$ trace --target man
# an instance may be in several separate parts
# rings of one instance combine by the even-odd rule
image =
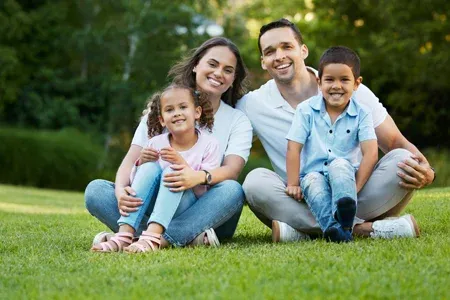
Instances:
[[[258,43],[261,55],[261,65],[273,78],[258,89],[244,96],[236,105],[249,117],[254,130],[268,155],[275,172],[261,168],[255,169],[247,175],[243,187],[250,208],[263,223],[272,228],[272,237],[274,242],[294,241],[308,239],[310,234],[320,233],[320,229],[304,201],[297,201],[286,194],[286,155],[287,143],[286,136],[289,130],[297,105],[318,93],[317,72],[311,68],[305,66],[304,61],[308,55],[308,49],[298,28],[286,19],[281,19],[261,27]],[[419,150],[403,136],[390,116],[374,94],[363,83],[354,94],[356,101],[371,111],[379,148],[386,154],[377,164],[372,175],[358,195],[358,205],[353,234],[362,236],[387,238],[400,237],[415,237],[419,235],[419,229],[412,215],[397,217],[406,206],[411,198],[415,189],[419,189],[432,183],[435,176],[434,171]],[[330,138],[335,138],[334,133],[330,130]]]

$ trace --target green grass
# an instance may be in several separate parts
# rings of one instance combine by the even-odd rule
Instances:
[[[449,285],[450,281],[450,188],[430,189],[418,192],[406,211],[415,215],[423,234],[419,239],[376,240],[361,239],[349,244],[332,244],[319,240],[309,242],[275,245],[271,243],[270,232],[245,208],[234,240],[217,249],[201,248],[170,249],[155,253],[140,255],[90,253],[88,249],[94,234],[106,228],[85,211],[81,193],[33,189],[0,185],[0,299],[41,299],[146,298],[150,299],[171,298],[245,299],[328,298],[413,298],[450,299]]]

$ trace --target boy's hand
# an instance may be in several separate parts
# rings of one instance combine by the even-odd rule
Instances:
[[[140,165],[147,162],[154,162],[158,160],[160,155],[158,151],[152,148],[143,148],[141,151],[139,159],[139,165]]]
[[[165,147],[160,150],[160,155],[162,159],[172,164],[183,165],[187,165],[186,161],[184,159],[176,150],[171,147]]]
[[[285,191],[287,195],[293,198],[298,201],[300,201],[304,198],[303,197],[302,191],[300,186],[288,185]]]

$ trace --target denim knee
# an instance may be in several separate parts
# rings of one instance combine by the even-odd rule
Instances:
[[[244,191],[242,186],[241,185],[241,184],[234,180],[226,180],[220,183],[223,185],[223,189],[227,190],[228,194],[235,195],[234,199],[235,197],[240,203],[243,207],[245,196]]]
[[[97,207],[98,209],[98,205],[101,201],[102,194],[105,193],[105,189],[112,188],[113,184],[110,182],[105,180],[99,179],[95,179],[88,184],[85,190],[84,196],[85,200],[85,206],[88,211],[92,213],[92,211],[96,210]]]
[[[354,170],[354,168],[351,163],[347,160],[343,158],[335,158],[330,164],[328,170],[329,168],[329,172],[330,172],[335,169],[344,170]]]

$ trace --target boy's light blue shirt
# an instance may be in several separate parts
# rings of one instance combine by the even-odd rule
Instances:
[[[345,158],[357,169],[359,166],[361,158],[359,155],[359,143],[368,140],[377,140],[373,124],[371,113],[365,109],[351,98],[349,104],[346,109],[336,120],[334,124],[331,124],[331,120],[326,110],[325,102],[321,93],[301,103],[297,106],[294,118],[286,139],[303,144],[301,156],[301,163],[300,178],[311,172],[317,172],[328,173],[328,165],[336,158]]]

